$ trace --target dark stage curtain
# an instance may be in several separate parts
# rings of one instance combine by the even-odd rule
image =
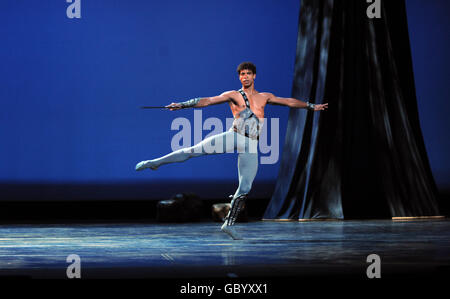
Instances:
[[[430,168],[424,144],[419,121],[405,7],[404,0],[381,1],[381,19],[369,19],[366,13],[369,3],[364,0],[302,0],[300,15],[294,82],[292,96],[304,100],[309,99],[314,103],[329,102],[329,110],[322,112],[309,112],[303,109],[290,109],[286,136],[277,183],[271,200],[265,212],[264,219],[308,219],[333,218],[337,219],[380,218],[439,215],[436,199],[437,190]]]

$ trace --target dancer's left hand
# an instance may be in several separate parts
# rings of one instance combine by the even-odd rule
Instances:
[[[326,104],[315,104],[314,111],[319,111],[324,110],[328,108],[328,103],[324,103]]]

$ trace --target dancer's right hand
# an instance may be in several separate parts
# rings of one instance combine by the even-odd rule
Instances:
[[[181,109],[183,108],[181,104],[179,103],[172,103],[166,106],[165,107],[172,111]]]

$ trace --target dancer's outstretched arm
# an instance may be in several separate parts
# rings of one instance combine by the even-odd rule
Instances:
[[[233,91],[227,91],[218,96],[211,97],[207,97],[195,98],[184,102],[178,103],[172,103],[166,106],[165,107],[170,109],[171,111],[180,109],[193,107],[198,108],[219,104],[224,102],[233,101],[232,97]]]
[[[305,109],[317,111],[324,110],[328,107],[328,103],[322,104],[314,104],[295,99],[296,98],[286,98],[278,97],[272,94],[269,94],[268,104],[279,105],[287,106],[293,108],[305,108]]]

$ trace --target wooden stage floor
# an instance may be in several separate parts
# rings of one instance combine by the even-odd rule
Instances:
[[[236,227],[245,240],[232,240],[219,230],[220,224],[212,222],[173,224],[149,223],[65,224],[0,224],[0,278],[47,278],[66,279],[66,269],[70,264],[65,259],[74,253],[80,257],[81,279],[101,278],[231,278],[298,277],[310,278],[327,277],[367,279],[366,270],[370,264],[366,260],[368,255],[377,254],[381,259],[381,278],[433,276],[438,279],[447,279],[450,272],[450,220],[443,219],[423,221],[362,220],[295,222],[253,221],[246,223],[238,223]]]

